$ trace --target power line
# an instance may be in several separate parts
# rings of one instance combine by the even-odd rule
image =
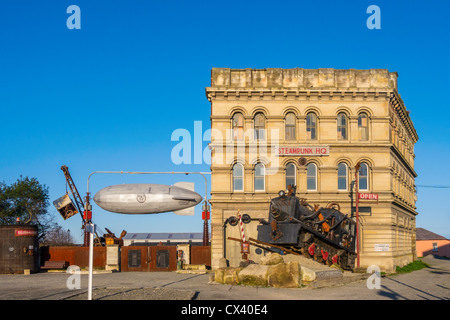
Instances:
[[[422,185],[416,185],[416,187],[427,188],[450,188],[450,186],[438,186]]]

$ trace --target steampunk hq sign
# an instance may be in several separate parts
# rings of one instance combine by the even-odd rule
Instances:
[[[275,147],[275,154],[279,156],[329,156],[329,146],[279,146]]]

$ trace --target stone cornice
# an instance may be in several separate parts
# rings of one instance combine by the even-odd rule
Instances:
[[[273,100],[277,101],[290,100],[301,100],[306,101],[311,100],[318,101],[322,100],[335,101],[374,101],[389,100],[392,89],[354,88],[332,88],[326,89],[312,88],[305,90],[276,89],[270,88],[224,88],[206,87],[206,95],[209,101],[218,100]]]
[[[390,101],[392,108],[395,112],[402,123],[411,137],[414,143],[416,143],[417,142],[419,138],[411,119],[409,115],[409,111],[407,111],[403,101],[400,96],[396,90],[394,90],[391,94]]]

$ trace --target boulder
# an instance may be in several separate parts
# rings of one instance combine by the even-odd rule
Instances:
[[[240,283],[245,285],[258,286],[267,286],[267,277],[269,266],[265,265],[251,264],[239,272],[238,277]]]
[[[242,268],[220,268],[215,271],[214,280],[215,282],[223,284],[230,284],[234,285],[239,283],[238,275]]]
[[[276,253],[270,253],[260,258],[260,264],[265,265],[275,265],[280,263],[284,263],[283,258],[280,254]]]
[[[287,263],[280,263],[276,265],[271,265],[268,270],[267,281],[268,285],[272,287],[283,288],[298,288],[301,284],[301,272],[300,265],[296,262],[291,262]]]

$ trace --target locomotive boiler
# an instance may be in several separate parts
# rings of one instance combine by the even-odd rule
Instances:
[[[340,265],[342,269],[353,270],[356,256],[355,248],[356,232],[356,222],[351,218],[341,212],[338,203],[331,203],[326,207],[313,206],[306,202],[306,199],[300,199],[296,196],[286,195],[284,191],[280,191],[278,197],[272,199],[270,203],[269,216],[268,221],[261,220],[257,228],[258,234],[258,241],[271,244],[291,250],[297,251],[319,262],[325,263],[329,265],[336,264]]]

